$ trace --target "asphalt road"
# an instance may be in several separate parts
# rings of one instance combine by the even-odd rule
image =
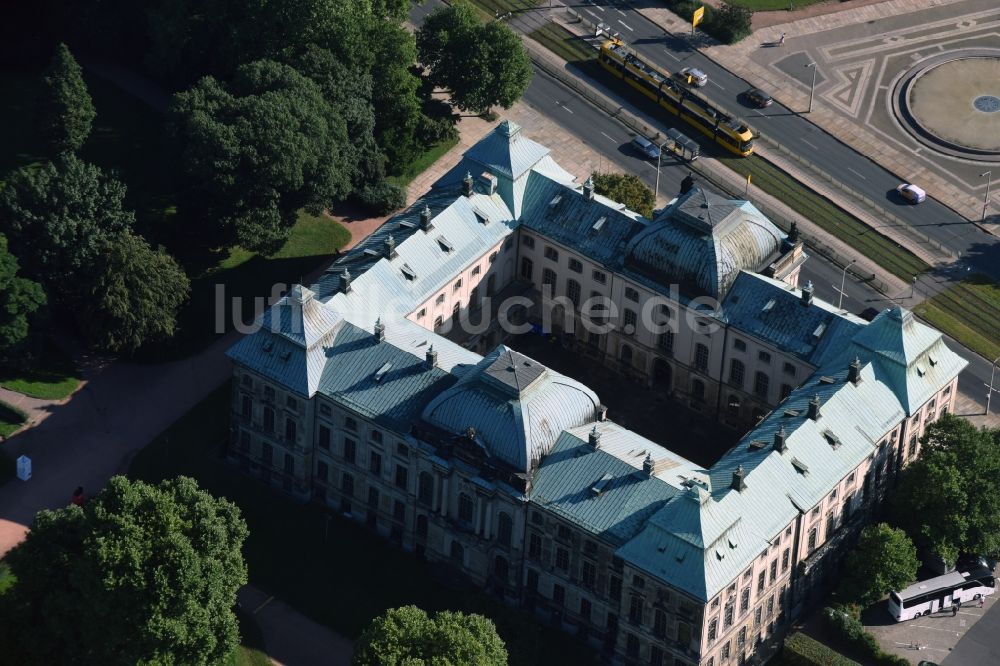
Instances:
[[[641,157],[628,146],[632,134],[626,127],[550,76],[538,69],[523,97],[523,101],[556,122],[580,141],[606,157],[609,170],[614,169],[637,174],[651,188],[655,186],[656,174],[655,163]],[[842,268],[813,253],[802,269],[801,280],[812,280],[816,296],[831,303],[838,303],[843,272]],[[960,376],[959,387],[965,393],[978,397],[985,403],[986,388],[990,375],[990,363],[949,339],[949,347],[970,362],[968,369]],[[844,308],[858,315],[869,308],[880,310],[891,305],[893,301],[849,274],[844,282]],[[680,182],[688,173],[686,166],[678,161],[666,160],[661,164],[660,192],[672,197],[679,192]],[[415,6],[410,15],[411,21],[418,25],[424,16],[442,3],[437,0],[427,0],[424,4]],[[1000,414],[1000,395],[990,410]],[[657,125],[640,110],[634,110],[637,115]],[[742,194],[727,192],[733,197]]]
[[[965,634],[954,648],[941,662],[942,666],[981,666],[1000,663],[1000,647],[996,638],[1000,630],[1000,605],[994,601],[988,611]]]
[[[862,193],[918,230],[961,256],[963,263],[1000,279],[1000,241],[930,197],[921,205],[911,206],[896,199],[894,189],[900,182],[899,178],[812,124],[801,108],[793,110],[776,103],[767,109],[756,110],[738,100],[739,94],[750,88],[749,84],[695,50],[684,36],[668,35],[658,26],[648,20],[623,1],[591,0],[566,3],[588,19],[608,24],[644,58],[669,71],[676,71],[685,66],[697,67],[708,75],[709,83],[699,90],[703,95],[731,111],[746,118],[756,130],[793,150],[852,188]]]

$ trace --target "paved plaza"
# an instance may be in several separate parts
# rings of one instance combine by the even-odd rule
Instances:
[[[980,220],[988,179],[979,176],[996,164],[934,151],[906,130],[893,111],[893,97],[898,95],[897,83],[930,58],[961,50],[1000,50],[1000,7],[995,0],[891,0],[882,3],[763,28],[738,45],[705,47],[705,53],[751,83],[768,91],[791,109],[807,110],[815,64],[815,100],[809,120],[895,173],[903,180],[920,184],[927,192],[969,219]],[[958,101],[941,101],[971,107],[974,99],[984,95],[1000,96],[1000,80],[989,77],[968,82],[975,90]],[[1000,197],[992,195],[990,204],[993,210],[987,221],[994,227],[1000,222]],[[886,192],[887,203],[895,203],[892,193]],[[782,33],[786,38],[783,46],[776,45]],[[959,132],[961,123],[957,118],[952,128]],[[766,136],[766,125],[759,128]]]

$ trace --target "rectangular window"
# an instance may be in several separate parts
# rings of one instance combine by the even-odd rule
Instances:
[[[370,439],[377,444],[381,444],[383,440],[383,436],[381,432],[377,430],[372,430],[369,435]]]
[[[734,349],[741,352],[746,351],[746,344],[744,340],[738,339],[734,339],[733,343]]]
[[[794,377],[796,374],[796,368],[793,364],[789,362],[785,362],[784,365],[783,370],[785,374]]]
[[[638,291],[633,288],[629,287],[625,287],[624,291],[624,295],[625,299],[637,303],[639,300],[639,295]]]
[[[461,289],[462,285],[462,280],[460,279],[453,284],[453,292],[459,291]]]
[[[528,589],[533,592],[536,592],[538,587],[539,576],[537,571],[528,568],[526,578],[526,585]]]
[[[405,507],[404,503],[395,499],[393,507],[393,517],[395,521],[401,522],[405,522]]]
[[[769,387],[769,377],[767,374],[758,371],[755,375],[754,388],[754,393],[759,397],[766,399],[768,395]]]
[[[321,482],[326,482],[328,477],[328,466],[326,462],[320,461],[317,464],[317,477]]]
[[[321,449],[328,450],[330,449],[331,437],[331,431],[327,426],[320,425],[318,429],[318,440],[317,444]]]
[[[566,294],[573,304],[575,308],[580,308],[581,290],[580,284],[576,281],[571,279],[566,281]]]
[[[661,608],[656,608],[654,611],[654,616],[653,633],[658,637],[663,637],[666,633],[666,614]]]
[[[324,416],[330,416],[332,412],[331,407],[325,404],[321,404],[319,407],[320,414]]]
[[[264,386],[264,399],[268,401],[274,401],[275,397],[275,391],[273,387],[269,386]]]
[[[404,458],[408,458],[409,451],[409,447],[401,442],[397,442],[396,451],[397,456]]]
[[[529,281],[532,279],[533,269],[533,263],[529,258],[523,257],[521,264],[521,270],[520,274],[522,278]]]
[[[584,619],[589,621],[591,617],[592,608],[591,603],[588,599],[581,597],[580,602],[580,616]]]
[[[767,615],[772,617],[774,610],[774,595],[770,595],[772,596],[768,599],[767,606]]]
[[[424,318],[426,315],[426,308],[421,308],[417,313],[416,317],[419,319]]]
[[[672,354],[674,343],[674,333],[671,331],[667,331],[658,335],[657,345],[660,350],[666,354]]]
[[[522,243],[525,247],[530,248],[535,248],[535,243],[534,239],[530,236],[524,235],[522,238]]]
[[[287,408],[293,411],[298,411],[298,403],[296,399],[291,396],[286,396],[286,404]]]
[[[553,248],[547,245],[544,250],[544,258],[554,261],[558,261],[559,256],[558,251]]]
[[[295,444],[296,440],[296,422],[290,418],[286,418],[285,427],[285,440],[291,444]]]
[[[471,275],[474,276],[479,275],[481,272],[481,266],[478,265],[472,268]]]
[[[707,371],[709,358],[709,352],[708,347],[702,344],[697,344],[695,350],[694,364],[696,369],[700,371]]]
[[[552,599],[555,604],[561,607],[565,605],[565,589],[562,585],[554,584],[553,589],[553,595]]]
[[[542,273],[542,285],[551,285],[554,287],[556,283],[556,275],[554,271],[548,268],[545,268]]]
[[[743,387],[745,372],[745,367],[742,361],[736,359],[732,359],[730,364],[729,383],[734,386],[739,387]]]
[[[368,505],[374,509],[378,509],[379,499],[379,493],[378,489],[373,486],[369,486],[368,493]]]
[[[616,601],[620,599],[621,595],[622,583],[621,577],[613,576],[609,580],[609,595],[612,601]]]
[[[443,304],[445,300],[445,294],[442,293],[437,296],[435,300],[435,304],[438,305]]]
[[[643,601],[641,597],[636,596],[632,596],[630,601],[629,618],[632,623],[637,625],[641,625],[643,621]]]
[[[373,451],[370,452],[369,465],[369,471],[376,476],[381,476],[382,459],[380,454]]]
[[[782,563],[781,568],[783,574],[788,570],[790,557],[790,549],[786,548],[783,553],[782,558]]]
[[[345,429],[355,431],[357,430],[357,424],[355,419],[350,417],[345,417],[344,427]]]
[[[713,619],[709,622],[707,639],[709,643],[716,641],[718,629],[718,619]]]
[[[356,443],[353,439],[345,438],[344,441],[344,450],[343,457],[346,462],[354,464],[356,457]]]
[[[634,311],[627,308],[623,310],[623,333],[627,335],[633,335],[636,330],[637,317]]]
[[[253,412],[253,406],[252,397],[245,395],[242,396],[241,414],[244,419],[251,419]]]
[[[772,359],[771,354],[768,352],[762,350],[758,352],[758,360],[763,363],[770,364]]]
[[[595,587],[596,577],[596,568],[594,564],[586,559],[582,561],[581,576],[583,585],[589,589],[593,589]]]
[[[766,571],[761,571],[758,576],[757,588],[758,594],[764,590],[766,583]],[[772,563],[776,565],[776,562]]]
[[[759,627],[761,623],[763,607],[759,606],[755,609],[754,618],[754,624],[755,628]]]
[[[467,524],[472,524],[474,513],[474,503],[472,498],[468,495],[464,493],[459,494],[458,515],[459,520]]]
[[[567,550],[563,548],[557,548],[555,563],[556,567],[565,571],[569,569],[569,555]]]
[[[292,455],[286,453],[284,459],[284,470],[286,474],[294,474],[295,461]]]
[[[639,640],[634,634],[628,633],[626,641],[626,655],[631,658],[638,658],[639,654],[640,644]]]
[[[583,266],[581,262],[574,258],[570,258],[568,264],[570,270],[577,273],[582,273]]]
[[[540,559],[542,547],[540,535],[533,533],[529,537],[529,542],[528,555],[534,559]]]
[[[408,468],[402,465],[396,465],[395,472],[395,483],[396,487],[406,490],[408,483]]]
[[[740,607],[740,613],[741,615],[747,612],[749,608],[750,598],[750,589],[751,588],[747,587],[742,590],[741,594]]]
[[[778,565],[777,559],[771,561],[770,568],[770,579],[773,584],[777,577],[777,563]]]
[[[724,611],[724,627],[728,628],[732,625],[734,617],[734,605],[731,600],[726,604]]]
[[[786,384],[781,384],[780,399],[783,400],[787,398],[791,393],[793,389],[792,385]]]
[[[266,433],[273,433],[275,428],[275,413],[273,408],[265,406],[263,413],[263,427]]]
[[[594,270],[592,273],[592,279],[596,282],[600,284],[606,284],[607,278],[606,274],[602,271]]]

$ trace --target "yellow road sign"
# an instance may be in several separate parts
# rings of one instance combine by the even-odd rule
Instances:
[[[692,26],[695,27],[703,21],[705,10],[704,5],[694,10],[692,21]]]

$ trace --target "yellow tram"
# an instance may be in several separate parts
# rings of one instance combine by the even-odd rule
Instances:
[[[753,151],[753,133],[747,125],[717,109],[708,101],[670,78],[666,72],[644,62],[628,49],[622,41],[612,38],[601,45],[600,60],[603,67],[654,101],[664,109],[688,122],[730,152],[748,157]]]

